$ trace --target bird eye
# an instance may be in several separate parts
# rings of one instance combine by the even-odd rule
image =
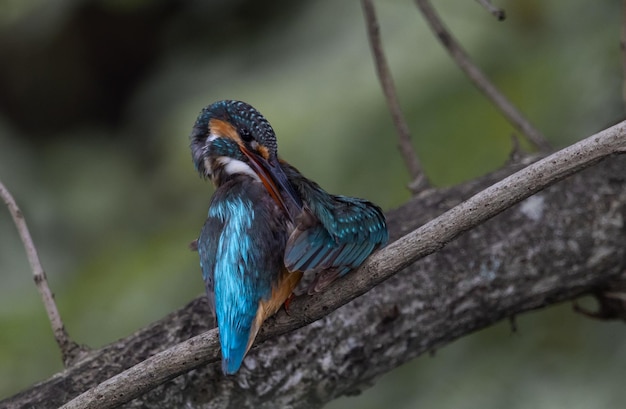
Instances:
[[[246,129],[242,129],[240,132],[240,136],[244,142],[252,142],[254,139],[251,133]]]

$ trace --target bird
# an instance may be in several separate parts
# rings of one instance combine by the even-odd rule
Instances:
[[[294,167],[279,157],[275,132],[265,117],[252,106],[241,101],[223,99],[201,109],[190,135],[190,148],[195,168],[203,178],[211,180],[215,188],[209,206],[208,214],[195,245],[198,251],[207,297],[219,330],[223,372],[228,375],[235,374],[240,368],[263,322],[289,301],[304,274],[311,275],[312,281],[307,290],[310,294],[324,290],[336,279],[356,268],[373,252],[387,243],[388,235],[385,217],[380,207],[365,199],[329,194],[316,183],[306,178]]]

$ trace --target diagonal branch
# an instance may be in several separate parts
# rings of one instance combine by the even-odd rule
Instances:
[[[626,162],[617,156],[557,184],[457,239],[435,255],[422,259],[391,279],[321,320],[287,335],[269,340],[249,354],[241,371],[234,377],[223,377],[219,363],[202,366],[168,382],[123,407],[159,408],[163,407],[214,408],[273,407],[315,408],[343,394],[353,394],[382,374],[421,354],[507,317],[605,288],[621,272],[626,280],[623,220],[626,208]],[[0,409],[31,407],[56,409],[71,398],[155,354],[210,329],[210,312],[205,297],[200,297],[181,309],[125,338],[97,351],[68,369],[0,403]],[[520,168],[519,163],[478,180],[415,197],[402,207],[387,214],[392,241],[440,214],[447,208]],[[271,328],[275,319],[266,324]]]
[[[490,13],[500,21],[502,21],[506,19],[506,15],[505,11],[501,9],[496,7],[492,4],[490,0],[475,0],[482,6]]]
[[[526,198],[580,170],[608,156],[626,152],[626,120],[530,165],[484,190],[419,228],[394,242],[369,258],[357,272],[349,275],[338,285],[334,285],[325,292],[311,297],[298,297],[290,304],[291,315],[279,314],[270,324],[263,327],[258,338],[259,342],[281,335],[317,321],[343,305],[368,291],[419,259],[437,251],[464,232],[480,224]],[[157,354],[80,395],[64,406],[63,409],[94,408],[114,408],[149,391],[162,383],[199,366],[217,360],[219,356],[217,330],[213,330],[188,340]]]
[[[513,126],[521,132],[538,148],[543,151],[552,151],[551,147],[545,138],[489,80],[477,66],[470,59],[458,42],[446,28],[434,9],[428,0],[415,0],[418,7],[431,28],[450,55],[455,62],[474,84],[502,113]]]
[[[47,278],[44,270],[39,259],[37,251],[29,231],[23,214],[17,205],[13,197],[4,185],[0,180],[0,196],[6,204],[12,217],[24,246],[33,274],[33,278],[41,297],[49,319],[54,335],[56,341],[61,351],[64,364],[67,366],[77,358],[81,351],[81,347],[70,338],[65,328],[56,305],[53,294],[48,285]]]
[[[151,392],[122,406],[127,409],[174,407],[223,409],[244,407],[314,409],[344,394],[353,394],[373,383],[379,376],[420,355],[496,322],[529,310],[548,306],[586,294],[618,288],[620,273],[626,285],[626,231],[623,226],[626,209],[626,162],[620,157],[614,157],[549,188],[463,235],[440,251],[419,261],[376,288],[319,321],[284,336],[268,340],[249,354],[236,377],[224,377],[218,362],[200,367],[162,385]],[[210,329],[210,312],[205,297],[199,297],[188,305],[129,336],[97,351],[68,369],[0,403],[2,409],[34,408],[56,409],[71,398],[156,353]],[[432,219],[450,207],[520,168],[518,163],[471,182],[417,196],[401,207],[387,213],[392,240]]]
[[[367,28],[368,38],[375,64],[377,75],[381,84],[398,136],[398,146],[407,167],[412,180],[409,187],[412,192],[417,192],[422,190],[427,187],[429,183],[424,173],[420,162],[411,142],[411,134],[407,123],[402,113],[392,76],[385,57],[380,36],[380,30],[376,15],[374,6],[371,0],[361,0]]]

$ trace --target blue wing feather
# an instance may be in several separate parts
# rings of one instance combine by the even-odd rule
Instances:
[[[335,222],[325,224],[320,221],[314,222],[301,222],[293,232],[287,244],[285,263],[288,269],[307,271],[311,270],[344,267],[355,268],[359,266],[372,251],[387,242],[388,236],[384,217],[381,211],[371,211],[370,207],[374,205],[364,200],[339,196],[333,198],[339,203]],[[349,200],[352,207],[343,205]]]
[[[381,209],[367,200],[339,195],[330,195],[313,182],[305,178],[289,164],[282,162],[283,169],[291,182],[302,197],[305,207],[298,219],[297,224],[287,243],[284,260],[287,268],[291,271],[316,271],[321,277],[321,281],[328,281],[340,276],[357,267],[376,249],[386,244],[388,235],[385,218]]]

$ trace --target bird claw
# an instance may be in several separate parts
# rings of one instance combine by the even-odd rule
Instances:
[[[295,299],[295,294],[292,292],[283,304],[283,307],[287,315],[291,315],[289,310],[291,302]]]

